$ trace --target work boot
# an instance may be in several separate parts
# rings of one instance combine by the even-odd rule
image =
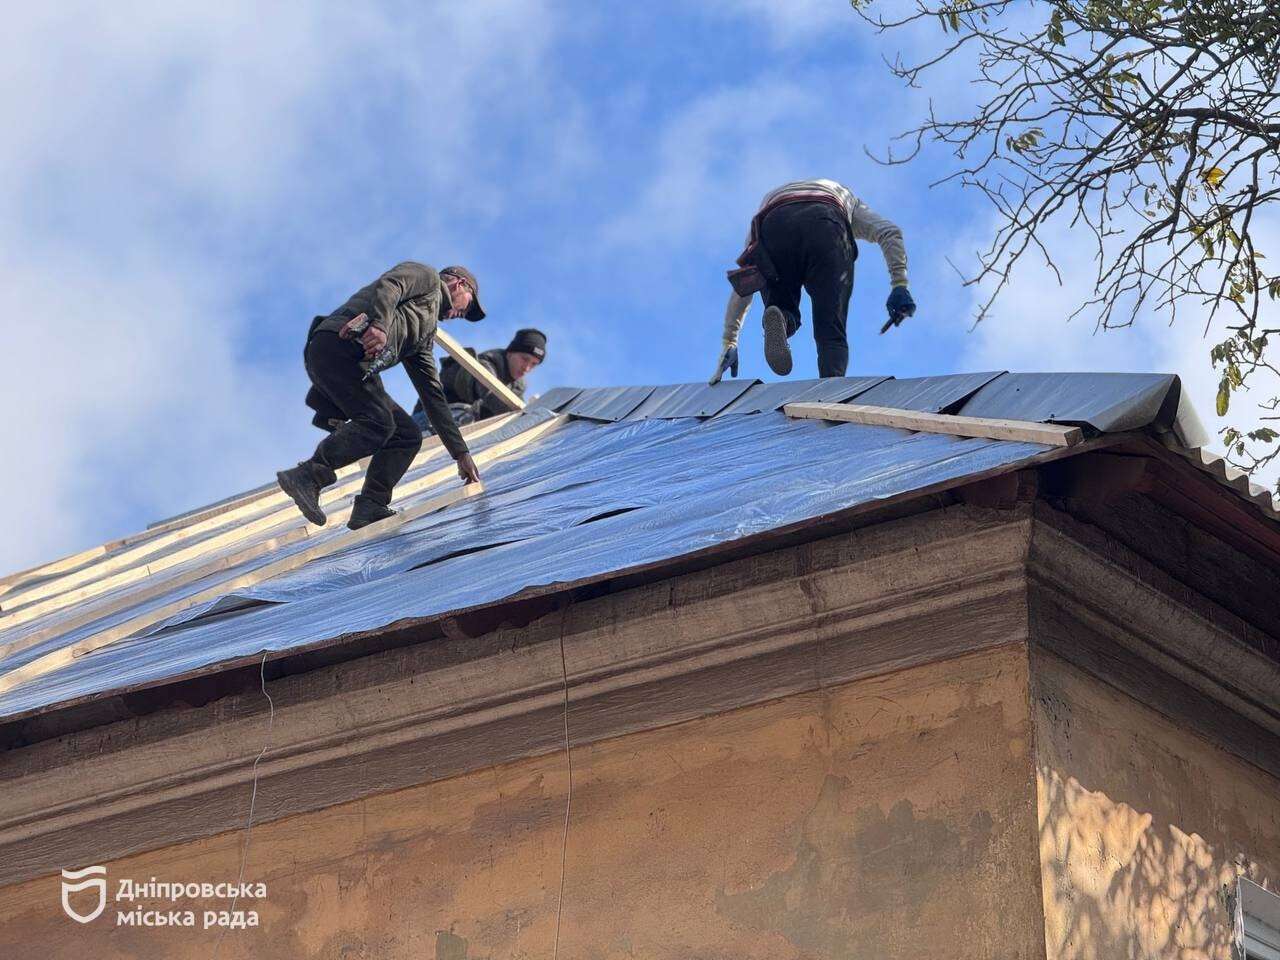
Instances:
[[[278,472],[277,479],[279,486],[295,503],[306,519],[312,523],[321,526],[325,525],[327,519],[319,503],[319,495],[323,488],[337,479],[333,471],[309,461],[303,461],[293,468]]]
[[[788,342],[786,317],[778,306],[769,306],[765,311],[763,319],[765,358],[770,368],[779,376],[788,376],[792,370],[793,364]]]
[[[354,531],[370,524],[396,515],[396,511],[377,501],[363,495],[356,495],[353,507],[347,526]]]

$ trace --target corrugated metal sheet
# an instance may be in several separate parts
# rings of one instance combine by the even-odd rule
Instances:
[[[587,388],[567,406],[561,411],[572,416],[610,422],[618,421],[625,418],[644,402],[656,388],[649,386],[625,387]]]
[[[860,377],[834,378],[757,383],[721,411],[717,416],[770,412],[781,409],[788,402],[844,402],[889,379],[881,375]]]
[[[875,386],[855,398],[857,403],[915,411],[939,413],[966,399],[980,388],[1000,376],[1000,372],[986,372],[951,375],[887,380]]]
[[[1164,445],[1213,478],[1219,483],[1232,489],[1248,499],[1270,519],[1280,520],[1280,512],[1277,508],[1277,501],[1270,490],[1252,482],[1246,473],[1230,465],[1223,456],[1203,448],[1186,448],[1165,437]]]
[[[670,419],[686,417],[709,417],[719,412],[750,388],[754,381],[736,380],[724,380],[712,386],[704,382],[657,387],[644,402],[628,415],[625,419]]]
[[[1175,375],[1110,373],[1005,373],[980,389],[959,411],[960,415],[978,417],[1083,424],[1105,433],[1138,429],[1164,419],[1163,426],[1172,425],[1180,393],[1180,383]]]
[[[516,455],[485,468],[487,495],[444,510],[371,545],[318,560],[303,569],[225,599],[223,605],[247,599],[272,601],[231,615],[196,621],[104,648],[0,696],[0,718],[72,699],[162,680],[238,658],[282,650],[502,600],[525,590],[616,573],[936,484],[951,484],[989,468],[1014,465],[1048,449],[1039,445],[967,439],[882,428],[789,419],[777,412],[752,417],[571,423]],[[63,646],[95,628],[89,627],[57,639]]]
[[[549,389],[528,403],[528,409],[540,408],[555,411],[561,410],[582,393],[584,389],[576,387],[565,387],[561,386]]]

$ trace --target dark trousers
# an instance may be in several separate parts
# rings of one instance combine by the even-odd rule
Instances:
[[[789,337],[801,326],[799,307],[801,287],[810,295],[819,377],[843,377],[848,366],[847,316],[853,281],[853,268],[856,252],[847,224],[832,205],[820,202],[796,202],[782,205],[768,213],[760,225],[760,240],[778,273],[778,280],[768,284],[762,294],[765,305],[779,307],[787,319]]]
[[[343,413],[346,420],[317,446],[311,462],[333,471],[371,455],[362,492],[367,497],[383,505],[389,504],[394,486],[406,472],[422,445],[422,434],[410,415],[387,394],[379,375],[363,380],[363,350],[357,341],[341,339],[335,332],[319,331],[312,335],[304,351],[305,368],[314,386]]]

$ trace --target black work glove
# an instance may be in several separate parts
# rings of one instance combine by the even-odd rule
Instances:
[[[916,305],[906,286],[894,286],[886,302],[889,319],[881,328],[880,333],[884,334],[892,327],[899,325],[903,319],[915,315]]]

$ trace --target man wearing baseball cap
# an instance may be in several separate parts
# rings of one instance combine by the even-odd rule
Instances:
[[[542,331],[532,328],[518,329],[506,349],[496,348],[476,354],[469,346],[468,351],[502,383],[520,397],[524,397],[526,386],[524,378],[546,358],[547,337]],[[504,402],[451,357],[447,357],[441,363],[440,376],[445,395],[456,424],[463,425],[486,419],[509,412]],[[430,430],[421,401],[413,409],[413,419],[426,431]]]
[[[304,351],[304,364],[312,385],[305,402],[317,413],[312,422],[329,433],[309,459],[277,474],[278,482],[308,520],[322,526],[327,520],[318,500],[322,489],[336,481],[336,470],[370,456],[362,491],[356,498],[348,524],[353,530],[395,514],[389,507],[393,489],[420,450],[423,434],[410,415],[389,396],[381,382],[380,371],[400,363],[417,391],[431,425],[457,463],[459,474],[465,482],[478,482],[479,473],[449,409],[432,354],[437,324],[455,316],[476,322],[484,317],[475,276],[463,266],[451,266],[440,270],[408,260],[387,271],[330,314],[313,319]]]

